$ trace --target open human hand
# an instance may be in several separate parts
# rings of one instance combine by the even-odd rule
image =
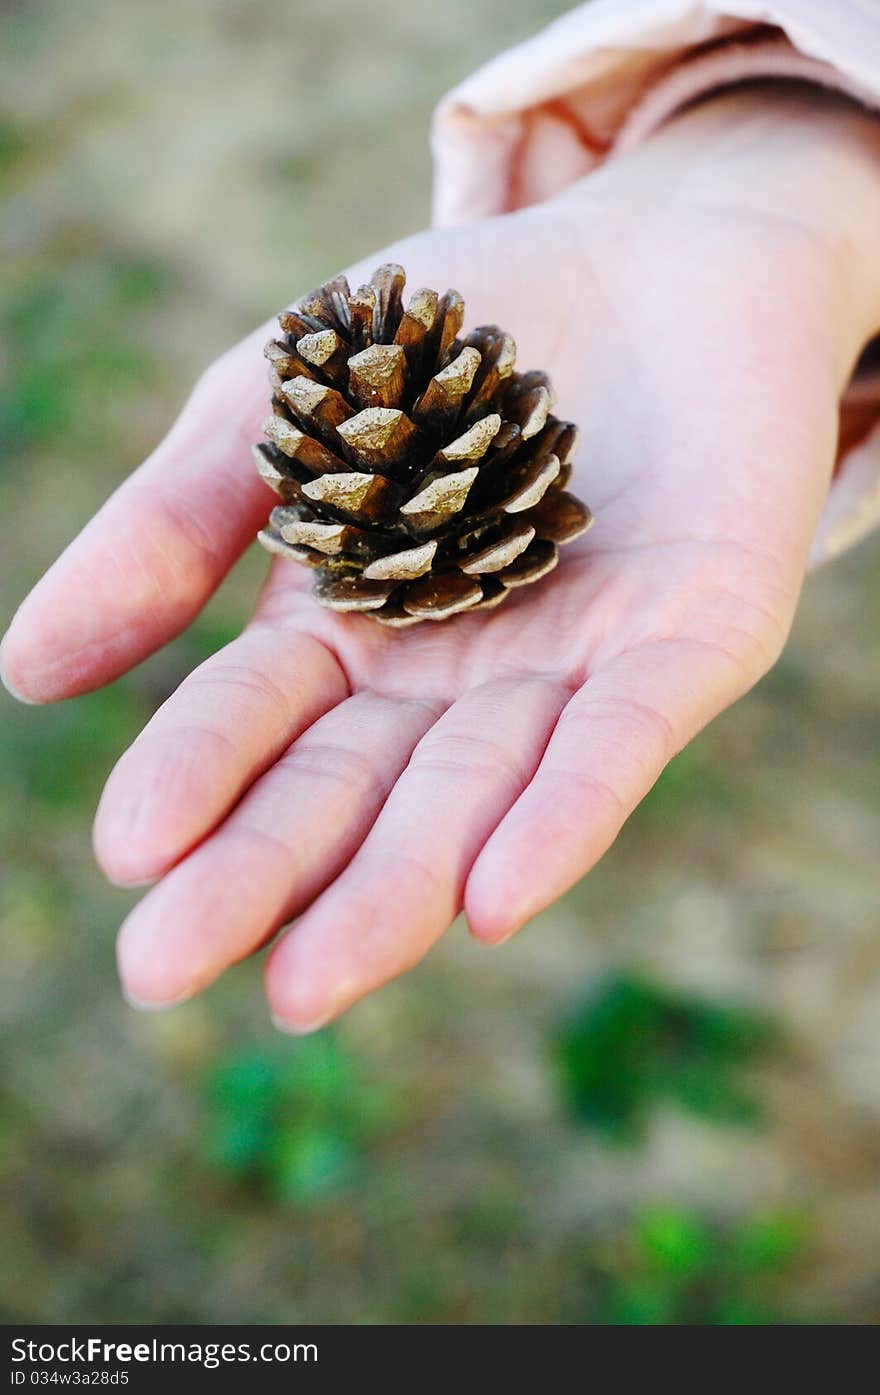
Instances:
[[[713,716],[747,690],[781,652],[834,461],[839,393],[869,328],[867,302],[841,270],[838,237],[819,225],[805,195],[776,210],[773,180],[757,178],[748,162],[794,155],[773,111],[738,96],[682,118],[641,151],[608,167],[557,201],[468,228],[413,237],[349,272],[353,286],[389,257],[406,266],[410,286],[456,286],[466,298],[468,326],[496,320],[517,338],[520,366],[547,368],[559,393],[560,413],[582,424],[574,487],[598,518],[592,533],[566,549],[553,577],[513,595],[497,610],[394,632],[314,605],[304,569],[277,560],[245,633],[194,671],[158,712],[111,773],[96,817],[95,848],[108,877],[127,886],[157,881],[123,924],[118,950],[125,991],[143,1007],[185,1000],[293,921],[268,952],[265,987],[274,1019],[289,1030],[310,1031],[422,958],[463,906],[475,937],[496,944],[556,898],[600,858],[669,759]],[[3,644],[4,674],[21,697],[44,702],[86,691],[118,675],[188,625],[266,517],[273,498],[252,470],[249,447],[265,414],[264,327],[209,368],[169,436],[98,514],[22,605]],[[828,157],[853,162],[847,115],[835,115]],[[743,132],[720,175],[724,120]],[[748,198],[730,194],[735,163]]]

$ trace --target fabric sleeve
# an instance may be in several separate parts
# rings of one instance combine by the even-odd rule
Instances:
[[[471,75],[439,103],[431,133],[435,161],[434,220],[440,226],[455,225],[541,202],[643,140],[690,101],[721,87],[758,78],[792,78],[840,91],[880,113],[880,0],[590,0]],[[837,554],[880,524],[880,353],[867,352],[841,406],[840,460],[813,547],[813,564]]]

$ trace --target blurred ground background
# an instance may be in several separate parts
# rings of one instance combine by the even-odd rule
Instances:
[[[264,1017],[257,964],[244,964],[201,1000],[163,1016],[137,1016],[118,999],[113,935],[132,898],[105,886],[90,860],[89,817],[110,764],[181,675],[240,628],[266,563],[251,553],[192,632],[108,691],[49,710],[27,710],[2,697],[0,1076],[0,1313],[6,1321],[666,1323],[875,1322],[880,1315],[880,698],[880,544],[876,538],[809,583],[792,642],[774,674],[672,765],[600,869],[503,952],[479,950],[457,928],[423,967],[351,1013],[337,1030],[300,1043],[275,1036]],[[234,338],[337,267],[427,219],[426,124],[436,97],[481,60],[566,8],[560,0],[445,0],[445,5],[289,0],[268,10],[242,0],[79,0],[75,6],[7,0],[0,7],[3,232],[0,612],[4,622],[27,587],[164,430],[197,371]]]

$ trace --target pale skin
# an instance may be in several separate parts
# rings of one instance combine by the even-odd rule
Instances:
[[[583,426],[574,488],[598,516],[594,530],[566,549],[557,572],[490,612],[395,632],[315,606],[304,569],[276,560],[245,633],[188,677],[115,766],[100,802],[94,833],[98,862],[115,883],[152,886],[121,927],[118,955],[123,987],[136,1006],[161,1007],[190,997],[276,935],[264,967],[272,1018],[287,1031],[312,1031],[421,959],[463,907],[473,936],[497,945],[591,869],[672,756],[771,667],[786,640],[803,580],[808,551],[834,466],[838,400],[860,350],[880,324],[880,123],[839,101],[783,89],[722,96],[680,117],[643,146],[542,207],[451,232],[427,232],[374,255],[347,273],[354,286],[386,259],[404,263],[410,286],[458,287],[467,301],[467,325],[497,321],[516,336],[521,366],[547,368],[559,392],[558,412]],[[2,646],[3,675],[18,697],[41,703],[84,692],[112,680],[188,625],[266,518],[273,497],[251,469],[249,443],[259,438],[267,398],[262,328],[209,369],[166,440],[110,500],[21,605]]]

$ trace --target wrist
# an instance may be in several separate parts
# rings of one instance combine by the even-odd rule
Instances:
[[[762,83],[718,93],[679,115],[634,150],[610,162],[571,191],[574,198],[585,197],[600,217],[638,227],[662,244],[670,238],[682,242],[682,255],[706,242],[706,222],[723,227],[743,257],[801,256],[827,286],[829,309],[844,376],[862,347],[880,328],[880,120],[841,96],[793,83]]]

